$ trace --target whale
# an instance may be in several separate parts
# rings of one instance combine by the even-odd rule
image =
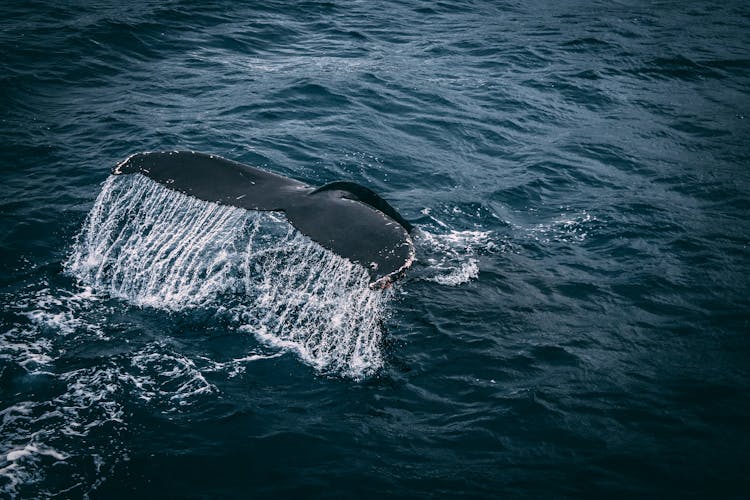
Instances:
[[[169,189],[205,201],[249,210],[283,212],[288,222],[303,234],[326,249],[365,268],[370,276],[369,288],[378,289],[387,288],[396,280],[402,277],[415,259],[414,245],[411,236],[414,227],[406,220],[386,201],[367,187],[348,181],[335,181],[319,187],[311,186],[303,182],[215,155],[191,151],[153,151],[133,154],[117,164],[110,172],[114,175],[141,174]]]

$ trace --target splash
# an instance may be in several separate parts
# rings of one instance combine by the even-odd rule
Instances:
[[[497,248],[491,231],[468,230],[464,231],[450,230],[446,233],[432,232],[426,229],[417,231],[415,240],[420,258],[426,266],[422,273],[422,279],[448,286],[457,286],[478,278],[479,272],[478,257],[480,253],[493,252]]]
[[[202,201],[167,189],[140,175],[109,177],[105,183],[78,237],[66,266],[67,271],[86,285],[137,305],[172,311],[205,308],[229,314],[238,330],[252,332],[261,342],[276,348],[294,351],[305,362],[322,372],[331,372],[358,379],[374,374],[382,365],[381,325],[391,293],[369,290],[369,277],[365,269],[322,248],[294,229],[275,213],[249,211]]]

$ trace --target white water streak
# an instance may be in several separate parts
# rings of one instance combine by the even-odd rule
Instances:
[[[359,378],[373,374],[382,364],[380,323],[383,318],[390,293],[370,290],[368,286],[369,278],[365,269],[322,248],[283,222],[281,216],[209,203],[172,191],[140,175],[128,175],[108,178],[85,223],[66,266],[67,270],[87,285],[138,305],[176,311],[199,307],[220,309],[229,306],[240,330],[253,332],[264,344],[295,351],[303,360],[319,370]]]
[[[172,192],[140,175],[121,183],[117,177],[108,178],[90,213],[68,264],[69,271],[88,284],[136,304],[172,310],[201,305],[211,301],[218,292],[232,286],[230,256],[234,253],[233,242],[245,222],[245,214],[243,210],[202,202]]]

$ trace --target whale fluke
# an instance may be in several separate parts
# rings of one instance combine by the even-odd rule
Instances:
[[[288,222],[312,240],[340,256],[364,266],[369,271],[372,288],[385,287],[404,273],[414,260],[414,247],[409,234],[413,227],[394,208],[370,189],[351,182],[338,181],[316,188],[296,180],[213,155],[186,151],[137,153],[118,163],[112,171],[114,175],[139,173],[161,184],[167,188],[206,201],[252,210],[285,212]]]

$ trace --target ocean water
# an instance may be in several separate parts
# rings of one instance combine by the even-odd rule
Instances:
[[[0,498],[508,497],[513,498],[747,497],[750,481],[750,4],[742,1],[316,2],[15,2],[0,7]],[[317,185],[344,178],[376,190],[415,225],[416,262],[404,279],[386,293],[368,290],[365,270],[316,246],[277,216],[212,205],[169,191],[140,176],[109,177],[110,168],[135,151],[186,149],[213,153]]]

